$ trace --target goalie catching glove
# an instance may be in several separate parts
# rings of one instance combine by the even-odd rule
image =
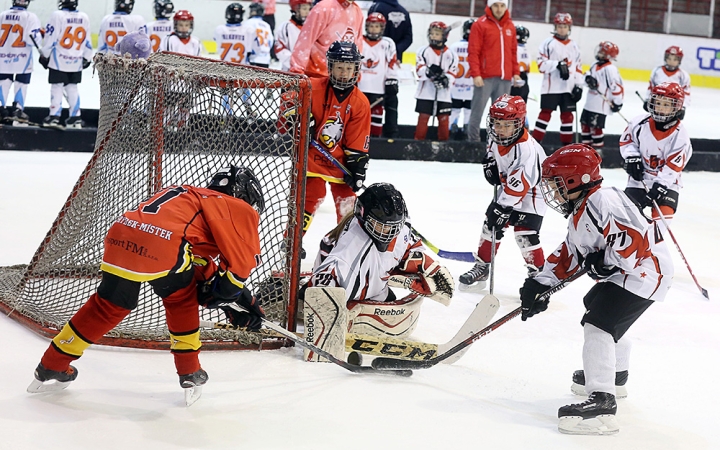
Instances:
[[[432,258],[420,251],[413,251],[407,259],[396,269],[391,273],[387,280],[389,286],[403,288],[429,298],[445,305],[449,305],[453,295],[455,283],[448,269],[434,261]]]
[[[198,302],[207,309],[214,309],[218,308],[224,311],[228,320],[235,326],[248,328],[252,331],[258,331],[261,327],[265,314],[258,300],[254,298],[250,290],[244,287],[238,291],[234,284],[233,289],[229,289],[230,282],[225,275],[214,275],[210,280],[198,284]]]

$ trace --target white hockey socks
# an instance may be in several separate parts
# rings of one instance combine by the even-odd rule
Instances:
[[[67,95],[67,99],[69,107],[69,117],[75,117],[80,116],[80,98],[77,84],[71,83],[72,84],[67,84],[64,88]]]
[[[14,88],[15,94],[13,103],[16,103],[18,108],[22,110],[24,109],[25,101],[27,93],[28,84],[17,81],[14,81]]]
[[[616,395],[615,384],[616,363],[615,344],[612,335],[586,322],[584,328],[583,365],[585,377],[585,389],[588,395],[594,392],[603,392]]]
[[[60,116],[62,110],[63,88],[63,83],[55,83],[51,85],[51,98],[49,112],[49,116]]]
[[[2,79],[0,82],[0,99],[1,103],[0,106],[4,107],[5,106],[10,106],[8,101],[10,89],[13,83],[12,79]]]

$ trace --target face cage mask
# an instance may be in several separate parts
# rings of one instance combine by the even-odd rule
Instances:
[[[382,38],[384,34],[385,26],[382,26],[380,32],[378,33],[370,33],[366,24],[365,30],[366,34],[366,37],[371,40],[374,41],[380,40]]]
[[[562,214],[567,218],[572,211],[573,207],[572,202],[567,199],[568,191],[562,177],[555,177],[548,179],[544,177],[541,181],[541,191],[547,205],[554,210]]]
[[[191,36],[194,29],[194,21],[191,21],[189,30],[186,32],[181,32],[177,30],[177,26],[173,26],[175,34],[180,38],[183,39],[189,38]]]
[[[348,89],[356,84],[359,78],[360,70],[360,62],[354,62],[354,74],[352,78],[346,79],[339,79],[334,77],[332,68],[331,64],[341,62],[346,62],[348,61],[328,60],[328,69],[330,82],[333,87],[340,90],[344,90]]]
[[[507,146],[515,142],[521,135],[524,129],[524,117],[520,118],[512,119],[515,128],[513,134],[508,137],[500,137],[496,132],[494,127],[496,120],[505,120],[495,118],[488,114],[486,124],[486,128],[492,140],[500,145]]]
[[[368,215],[364,221],[364,229],[376,243],[378,247],[381,251],[385,251],[394,238],[399,234],[401,229],[404,224],[404,220],[387,222],[388,223],[383,223],[369,216]]]
[[[673,119],[674,119],[677,113],[681,108],[681,104],[679,100],[655,94],[652,94],[650,100],[648,104],[648,109],[653,119],[658,122],[663,123],[668,122]],[[666,99],[672,101],[672,113],[663,114],[656,111],[656,103],[659,98]]]

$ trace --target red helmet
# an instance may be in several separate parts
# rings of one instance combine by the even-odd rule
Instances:
[[[487,120],[486,128],[493,141],[500,145],[508,146],[516,141],[523,134],[526,111],[526,104],[522,98],[518,96],[512,96],[508,94],[504,94],[491,105]],[[511,134],[505,133],[499,135],[496,129],[497,121],[512,121],[513,125],[513,129]]]
[[[177,36],[181,38],[187,38],[191,35],[194,28],[194,17],[189,11],[185,10],[180,10],[174,15],[173,19],[174,31]],[[180,32],[177,28],[179,21],[190,21],[190,30]]]
[[[448,27],[444,22],[440,21],[434,21],[429,25],[428,30],[428,38],[430,46],[438,49],[443,48],[447,40],[447,36],[449,32]],[[430,35],[432,29],[440,29],[442,32],[442,40],[439,41],[431,38]]]
[[[567,217],[573,211],[576,199],[570,200],[568,195],[577,192],[586,192],[599,185],[603,180],[600,174],[600,166],[602,159],[598,153],[590,146],[585,144],[570,144],[559,149],[545,160],[542,165],[542,176],[541,189],[546,202],[549,206]]]
[[[679,59],[679,63],[681,63],[684,55],[683,50],[678,46],[669,46],[665,51],[664,56],[664,60],[667,60],[668,56],[672,55],[677,57]]]
[[[658,122],[667,122],[673,119],[683,106],[685,94],[683,88],[676,83],[672,82],[665,82],[652,87],[650,98],[648,104],[648,109],[653,119]]]
[[[308,4],[312,6],[313,2],[313,0],[289,0],[289,5],[291,9],[293,11],[298,7],[303,4]]]
[[[596,49],[596,59],[601,60],[615,60],[619,53],[619,49],[616,44],[609,41],[602,41]]]
[[[293,19],[297,24],[302,25],[306,19],[307,15],[303,16],[300,15],[300,6],[304,4],[310,5],[311,9],[313,5],[313,0],[290,0],[289,3],[290,8]]]
[[[379,12],[375,12],[369,14],[366,20],[365,25],[366,36],[372,41],[379,40],[383,36],[385,28],[387,21],[385,17]],[[368,25],[372,23],[381,24],[381,29],[379,33],[370,33],[368,30]]]
[[[554,16],[553,23],[556,25],[563,24],[565,25],[572,26],[573,22],[572,16],[568,13],[558,13]]]

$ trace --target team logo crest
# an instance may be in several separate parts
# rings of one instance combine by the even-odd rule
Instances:
[[[320,139],[327,148],[331,149],[336,146],[342,137],[344,125],[340,113],[336,112],[335,116],[327,119],[320,133]]]
[[[389,12],[387,20],[393,23],[394,27],[397,28],[401,23],[405,21],[405,14],[401,12]]]
[[[376,67],[379,65],[379,61],[375,61],[371,59],[369,59],[365,62],[362,64],[369,69],[371,69]]]

